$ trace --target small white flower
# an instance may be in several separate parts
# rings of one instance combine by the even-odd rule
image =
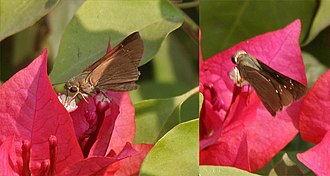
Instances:
[[[235,82],[237,86],[240,87],[247,85],[249,85],[249,83],[241,77],[240,73],[237,67],[234,67],[232,71],[231,71],[229,75],[231,80],[233,80],[234,84]]]
[[[74,98],[73,100],[71,96],[67,96],[64,94],[58,94],[58,98],[62,105],[66,108],[68,112],[72,112],[74,111],[79,107],[76,104],[75,99]]]

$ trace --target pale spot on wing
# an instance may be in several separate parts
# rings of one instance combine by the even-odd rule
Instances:
[[[294,87],[294,83],[293,85],[291,78],[290,81],[289,81],[292,87]],[[292,89],[291,86],[290,89]]]

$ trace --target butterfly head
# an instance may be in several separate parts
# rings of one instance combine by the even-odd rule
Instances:
[[[237,51],[232,57],[232,62],[235,64],[237,64],[242,56],[247,55],[247,53],[245,51],[241,50]]]
[[[71,93],[76,94],[78,91],[79,93],[79,86],[69,81],[65,84],[64,88],[65,86],[65,89]]]

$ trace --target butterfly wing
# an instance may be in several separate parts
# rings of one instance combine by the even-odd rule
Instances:
[[[265,64],[258,60],[258,62],[263,72],[269,74],[272,78],[276,79],[277,82],[280,83],[278,88],[279,90],[282,89],[288,90],[293,97],[294,100],[298,100],[299,99],[304,95],[306,94],[307,89],[304,85],[299,82],[292,79],[274,70]]]
[[[268,111],[274,116],[275,116],[276,112],[282,109],[281,100],[277,93],[276,94],[276,90],[273,85],[274,84],[270,84],[270,82],[268,78],[259,73],[259,71],[246,65],[238,64],[237,66],[240,72],[241,77],[249,83],[255,90],[257,94]]]
[[[114,48],[109,51],[111,52],[109,52],[100,59],[95,62],[84,70],[82,71],[85,72],[90,72],[92,71],[103,62],[108,59],[109,59],[109,57],[123,46],[127,44],[128,43],[132,42],[132,41],[137,39],[140,38],[139,32],[135,32],[133,33],[128,36],[121,42],[115,47]]]
[[[138,66],[140,62],[143,55],[144,49],[143,42],[138,32],[135,32],[127,37],[107,54],[101,59],[90,66],[85,71],[91,71],[87,78],[95,87],[101,90],[126,91],[138,88],[134,81],[137,81],[140,74],[138,70]]]

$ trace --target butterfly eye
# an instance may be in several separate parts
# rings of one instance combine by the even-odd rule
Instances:
[[[71,87],[67,82],[64,86],[64,87],[67,91],[69,88],[70,87]]]
[[[232,63],[237,64],[236,59],[236,55],[237,54],[233,55],[231,59],[232,59]]]
[[[78,90],[78,88],[74,86],[73,86],[69,88],[69,91],[73,93],[76,93]]]
[[[237,51],[232,57],[233,58],[231,58],[233,63],[236,64],[241,60],[243,59],[241,58],[247,55],[247,53],[245,51],[241,50]]]

